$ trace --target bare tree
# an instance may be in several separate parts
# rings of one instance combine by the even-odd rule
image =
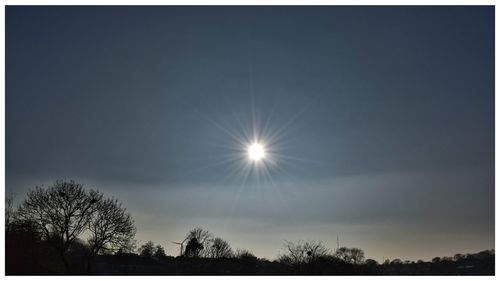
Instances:
[[[91,214],[88,228],[90,233],[88,240],[87,240],[93,256],[94,256],[103,251],[112,252],[122,249],[131,249],[133,246],[136,229],[134,225],[134,222],[131,216],[118,200],[109,198],[101,200],[97,203],[93,213]]]
[[[188,232],[185,241],[188,241],[188,244],[186,246],[186,253],[188,250],[188,245],[191,244],[190,250],[192,255],[195,250],[195,257],[208,257],[210,250],[210,246],[213,241],[213,234],[208,231],[203,229],[199,227],[197,227]]]
[[[57,181],[54,185],[46,189],[38,187],[28,192],[27,198],[21,205],[18,210],[18,215],[20,220],[34,222],[38,231],[44,239],[50,242],[53,247],[57,250],[64,264],[66,272],[70,269],[67,261],[66,254],[71,245],[83,231],[87,228],[90,216],[96,209],[96,203],[102,199],[102,195],[96,191],[92,190],[88,192],[84,190],[83,185],[70,181]]]
[[[109,198],[99,200],[96,204],[94,210],[90,215],[89,223],[88,224],[89,236],[87,240],[90,250],[88,257],[86,270],[90,271],[93,261],[97,254],[112,253],[120,250],[131,250],[134,246],[134,238],[136,231],[132,217],[120,203],[115,199]]]
[[[295,242],[286,241],[284,247],[285,253],[281,254],[278,259],[281,262],[289,265],[296,266],[313,261],[320,257],[327,256],[331,251],[325,247],[322,242],[310,241],[301,241],[294,243]]]
[[[230,258],[233,256],[233,252],[228,242],[218,237],[213,240],[212,244],[209,249],[209,257],[214,258]]]
[[[13,193],[8,193],[10,194],[6,196],[5,203],[5,225],[6,231],[9,231],[10,229],[11,224],[14,217],[14,204],[13,206],[14,197]]]

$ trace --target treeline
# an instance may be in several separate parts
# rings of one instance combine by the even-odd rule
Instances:
[[[372,259],[365,259],[364,251],[358,248],[342,247],[333,251],[329,249],[320,241],[285,241],[277,260],[271,260],[256,257],[249,249],[233,249],[229,242],[204,229],[197,227],[188,232],[183,240],[174,242],[179,248],[178,252],[168,255],[162,246],[151,241],[138,246],[134,238],[136,230],[132,217],[117,199],[106,197],[97,190],[86,190],[82,185],[72,181],[59,181],[47,188],[38,187],[28,192],[26,198],[18,206],[14,207],[12,196],[7,197],[5,214],[6,238],[6,274],[163,274],[168,275],[201,274],[205,275],[218,274],[292,275],[296,274],[319,275],[438,275],[494,275],[494,250],[488,250],[473,254],[457,254],[453,257],[437,257],[429,261],[403,261],[399,259],[387,260],[380,264]]]

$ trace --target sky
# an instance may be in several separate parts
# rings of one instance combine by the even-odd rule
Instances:
[[[276,258],[286,241],[319,240],[331,249],[337,248],[337,235],[341,246],[362,248],[369,259],[422,259],[494,249],[494,7],[219,7],[7,7],[6,12],[6,193],[14,193],[17,201],[22,201],[27,191],[37,186],[49,186],[59,179],[71,179],[121,200],[135,220],[139,245],[149,240],[164,246],[168,255],[178,255],[178,246],[170,242],[182,240],[190,229],[199,226],[227,240],[235,248],[248,248],[259,257]],[[264,146],[266,156],[260,161],[250,161],[246,150],[255,140]]]

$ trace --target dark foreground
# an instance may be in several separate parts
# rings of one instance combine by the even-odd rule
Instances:
[[[24,263],[20,263],[13,260],[7,260],[7,275],[24,275],[28,274],[43,275],[69,274],[114,275],[443,275],[494,275],[494,254],[485,250],[479,253],[466,256],[456,260],[452,259],[433,260],[432,262],[403,262],[396,260],[382,264],[373,263],[351,264],[329,256],[319,258],[313,262],[295,265],[289,265],[278,262],[255,258],[223,258],[217,259],[205,258],[165,257],[160,258],[148,257],[142,257],[136,254],[98,255],[90,267],[85,266],[83,260],[76,256],[72,259],[71,272],[63,272],[60,265],[56,262],[48,260],[29,260]]]

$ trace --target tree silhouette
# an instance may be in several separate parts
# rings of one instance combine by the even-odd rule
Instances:
[[[256,260],[257,258],[252,252],[246,249],[237,249],[235,254],[234,256],[239,259],[248,260]]]
[[[285,253],[281,254],[278,258],[280,262],[291,265],[299,265],[305,263],[311,262],[320,257],[328,255],[330,251],[320,242],[312,241],[299,241],[295,243],[294,242],[286,241],[284,247]]]
[[[158,258],[162,258],[166,257],[166,256],[164,248],[160,245],[156,245],[154,253],[154,257]]]
[[[398,258],[394,259],[389,263],[392,265],[398,265],[403,264],[402,260]]]
[[[190,251],[189,255],[185,254],[186,256],[193,255],[194,253],[196,257],[209,257],[210,246],[213,241],[213,234],[208,231],[203,229],[199,227],[197,227],[191,230],[190,230],[186,237],[185,241],[188,241],[185,251],[186,253],[188,250],[188,246],[190,242],[191,244]],[[194,237],[197,240],[193,240]]]
[[[107,250],[113,252],[119,249],[131,249],[133,246],[133,241],[136,231],[132,217],[120,203],[115,199],[105,199],[96,203],[96,207],[90,216],[89,227],[90,237],[88,238],[88,242],[93,253],[96,254],[103,250]]]
[[[152,257],[154,253],[154,244],[152,241],[148,241],[139,248],[139,250],[140,256],[145,257]]]
[[[14,218],[14,204],[13,206],[14,197],[13,193],[10,193],[10,194],[6,196],[5,203],[5,223],[6,231],[9,231],[9,228]]]
[[[96,204],[93,212],[90,214],[90,218],[88,228],[90,234],[87,241],[89,245],[90,251],[88,265],[90,265],[97,254],[104,252],[113,252],[122,249],[126,249],[130,250],[133,246],[134,242],[134,238],[136,231],[132,217],[120,203],[115,199],[100,199]]]
[[[376,260],[372,259],[367,259],[365,262],[366,265],[370,267],[375,267],[379,265],[379,264]]]
[[[337,249],[335,253],[335,256],[340,259],[346,262],[355,264],[359,264],[363,262],[364,258],[364,251],[358,248],[354,248],[342,247],[338,249]]]
[[[188,241],[188,242],[186,246],[185,251],[184,253],[186,257],[189,257],[196,258],[200,257],[200,253],[204,248],[202,243],[198,242],[198,239],[194,237]]]
[[[92,190],[88,192],[84,190],[83,185],[73,182],[57,181],[54,185],[46,189],[38,187],[28,192],[27,198],[20,206],[17,213],[19,220],[34,222],[37,230],[44,239],[49,242],[57,251],[65,267],[65,271],[69,271],[69,266],[66,254],[70,246],[87,227],[92,214],[96,208],[96,203],[102,199],[102,195],[96,191]]]
[[[465,256],[459,253],[458,253],[454,255],[453,259],[456,261],[457,261],[463,258]]]
[[[214,258],[229,258],[233,256],[233,252],[228,242],[218,237],[213,240],[213,241],[209,249],[209,257]]]
[[[363,262],[365,257],[364,255],[364,251],[358,248],[351,248],[350,250],[351,258],[351,262],[355,264],[359,264]]]

